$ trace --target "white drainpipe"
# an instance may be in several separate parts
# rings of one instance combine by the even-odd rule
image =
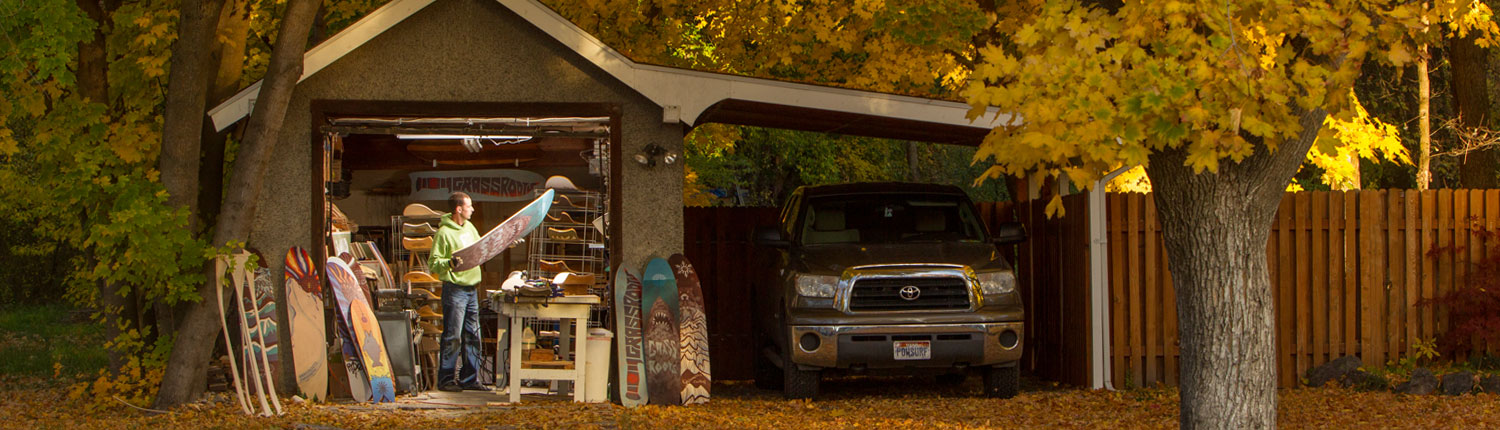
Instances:
[[[1110,324],[1108,272],[1109,265],[1107,227],[1105,223],[1106,216],[1105,191],[1106,184],[1115,177],[1135,166],[1124,166],[1109,173],[1095,183],[1089,195],[1090,272],[1091,276],[1092,363],[1091,388],[1114,390],[1110,376],[1112,372],[1110,342],[1109,343]]]

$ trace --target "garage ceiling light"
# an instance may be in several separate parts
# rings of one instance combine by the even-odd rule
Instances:
[[[398,134],[396,137],[403,140],[431,140],[444,139],[453,140],[472,139],[511,140],[523,141],[531,139],[533,136],[511,135],[463,135],[441,134]]]

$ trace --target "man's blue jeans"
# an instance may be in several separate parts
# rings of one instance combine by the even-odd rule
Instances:
[[[477,374],[480,364],[480,331],[477,286],[465,286],[444,282],[442,292],[442,307],[444,318],[444,324],[441,339],[440,364],[438,371],[438,386],[450,385],[473,386],[478,384]],[[461,345],[464,362],[455,380],[455,370]]]

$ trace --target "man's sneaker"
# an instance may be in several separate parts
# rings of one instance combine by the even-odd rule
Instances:
[[[462,390],[469,391],[491,391],[491,388],[481,383],[475,383],[477,384],[461,386]]]
[[[456,384],[442,384],[437,388],[441,391],[450,392],[459,392],[464,390],[464,387]]]

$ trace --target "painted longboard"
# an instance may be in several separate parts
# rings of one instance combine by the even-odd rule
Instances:
[[[330,258],[326,271],[342,308],[346,310],[347,327],[355,341],[357,353],[364,367],[370,385],[371,399],[376,402],[387,402],[394,401],[394,384],[389,360],[378,323],[367,301],[362,297],[354,273],[342,259]]]
[[[643,324],[646,351],[647,381],[650,394],[649,404],[674,405],[681,404],[680,348],[676,310],[678,302],[676,281],[668,262],[660,258],[653,258],[645,267],[642,280],[643,301],[646,305]]]
[[[546,192],[482,236],[478,241],[452,254],[462,259],[462,264],[451,269],[456,272],[468,270],[490,260],[538,227],[545,218],[551,206],[554,194],[554,190],[548,189]]]
[[[253,271],[256,306],[256,338],[270,368],[270,375],[281,375],[281,366],[279,342],[279,327],[276,320],[275,278],[269,268],[261,267]]]
[[[220,312],[220,321],[226,345],[233,345],[233,338],[230,334],[228,323],[229,318],[225,307],[223,293],[225,284],[234,285],[234,281],[229,273],[229,256],[221,255],[214,258],[214,289],[218,300],[217,307]],[[231,375],[237,400],[243,411],[248,415],[254,415],[245,387],[239,362],[243,359],[236,359],[237,354],[231,353],[226,355],[230,363],[228,371]]]
[[[262,268],[249,269],[250,253],[242,251],[231,256],[231,276],[233,280],[239,307],[238,309],[242,324],[241,351],[246,368],[246,379],[254,392],[258,394],[263,415],[281,414],[282,409],[274,385],[274,374],[270,366],[265,334],[268,329],[274,334],[274,326],[263,320],[260,308],[262,301],[257,297],[257,292],[262,289],[270,290],[269,285],[260,285],[259,276],[267,271]],[[268,397],[275,406],[274,414],[266,401]]]
[[[338,310],[339,317],[335,319],[335,331],[341,342],[341,348],[333,358],[335,362],[339,363],[344,370],[342,380],[349,389],[349,393],[351,398],[361,402],[369,401],[372,396],[369,379],[361,361],[356,342],[348,329],[343,310]]]
[[[687,405],[706,403],[710,398],[711,374],[707,326],[703,295],[698,276],[689,261],[682,254],[673,254],[668,261],[672,268],[678,288],[680,317],[679,321],[681,393],[682,404]]]
[[[617,352],[619,397],[623,406],[636,407],[647,404],[649,391],[646,382],[646,376],[641,305],[641,283],[638,277],[622,266],[617,268],[613,288],[614,293],[616,326],[620,333],[616,342]]]
[[[292,352],[292,361],[300,394],[313,401],[325,401],[328,390],[328,372],[326,334],[324,320],[322,287],[312,259],[304,248],[294,247],[287,252],[285,260],[284,286],[287,299],[288,322]]]
[[[335,331],[340,341],[341,347],[336,360],[344,366],[346,380],[351,396],[354,400],[363,402],[371,400],[371,385],[358,351],[358,344],[349,328],[350,322],[348,312],[350,297],[344,295],[343,291],[334,284],[333,273],[338,271],[334,260],[338,260],[346,265],[354,261],[353,255],[348,252],[343,252],[337,257],[330,258],[325,264],[325,273],[328,277],[328,283],[335,299]]]

